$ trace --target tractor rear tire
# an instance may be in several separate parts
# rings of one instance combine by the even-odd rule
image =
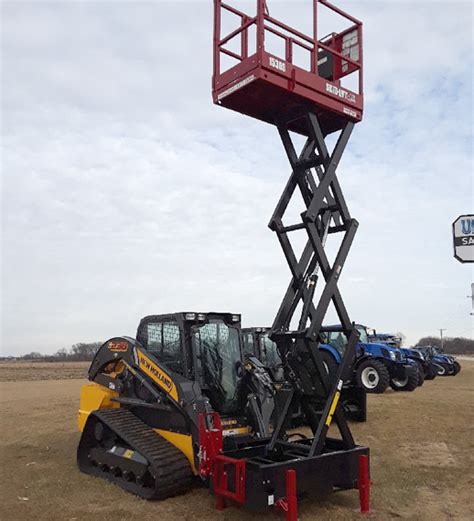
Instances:
[[[356,377],[358,385],[364,389],[369,393],[380,394],[384,393],[390,382],[390,376],[387,368],[381,361],[369,359],[361,363],[357,368]]]
[[[417,364],[418,374],[418,386],[422,386],[424,384],[425,378],[425,374],[424,369],[421,363],[419,363]]]
[[[320,351],[324,366],[329,375],[330,381],[333,382],[337,373],[338,368],[338,364],[336,360],[334,358],[329,352],[321,350],[322,351]]]

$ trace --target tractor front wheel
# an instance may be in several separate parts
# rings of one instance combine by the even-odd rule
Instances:
[[[389,372],[384,364],[377,360],[366,360],[360,364],[357,370],[356,376],[358,384],[362,387],[369,393],[381,394],[386,390],[389,384],[390,380]]]
[[[452,376],[454,376],[458,374],[461,370],[461,366],[458,361],[454,361],[453,366],[454,364],[454,373],[453,371]]]
[[[445,376],[449,375],[449,370],[446,364],[438,363],[437,366],[437,375],[440,376]]]
[[[416,371],[411,371],[402,379],[396,378],[392,378],[390,382],[391,388],[395,391],[399,391],[412,392],[418,387],[419,383],[419,372],[418,367]]]

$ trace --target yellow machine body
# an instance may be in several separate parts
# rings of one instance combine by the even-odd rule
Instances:
[[[105,387],[95,383],[90,383],[82,386],[80,396],[80,405],[78,413],[78,428],[80,432],[82,432],[88,417],[90,413],[98,409],[111,408],[119,408],[120,404],[111,400],[118,397],[118,393]]]

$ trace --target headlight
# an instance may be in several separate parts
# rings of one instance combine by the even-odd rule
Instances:
[[[394,351],[390,351],[389,353],[391,360],[395,361],[396,359],[396,353]]]

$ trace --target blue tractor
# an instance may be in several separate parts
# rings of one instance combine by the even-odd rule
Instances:
[[[455,357],[444,353],[441,348],[434,346],[417,346],[413,349],[423,354],[434,366],[438,376],[455,376],[460,372],[461,366]]]
[[[425,380],[431,380],[435,378],[438,373],[438,369],[436,365],[431,362],[431,358],[419,350],[411,348],[401,348],[402,339],[398,336],[386,333],[378,333],[374,331],[373,334],[369,335],[369,341],[372,343],[381,343],[397,349],[401,349],[403,356],[416,363],[418,370],[418,385],[422,386]]]
[[[437,365],[433,362],[432,358],[421,351],[417,349],[413,348],[402,348],[402,350],[406,355],[410,359],[416,362],[418,365],[420,380],[419,385],[422,385],[425,380],[433,380],[438,374],[438,369]]]
[[[370,393],[382,394],[390,386],[396,391],[414,391],[419,384],[419,377],[417,363],[407,357],[401,350],[382,343],[370,342],[366,326],[356,325],[360,336],[356,351],[356,357],[353,364],[353,375],[356,383]],[[327,353],[327,357],[332,356],[336,361],[341,358],[347,344],[347,340],[340,326],[326,326],[321,329],[321,341],[326,347],[321,346]]]

